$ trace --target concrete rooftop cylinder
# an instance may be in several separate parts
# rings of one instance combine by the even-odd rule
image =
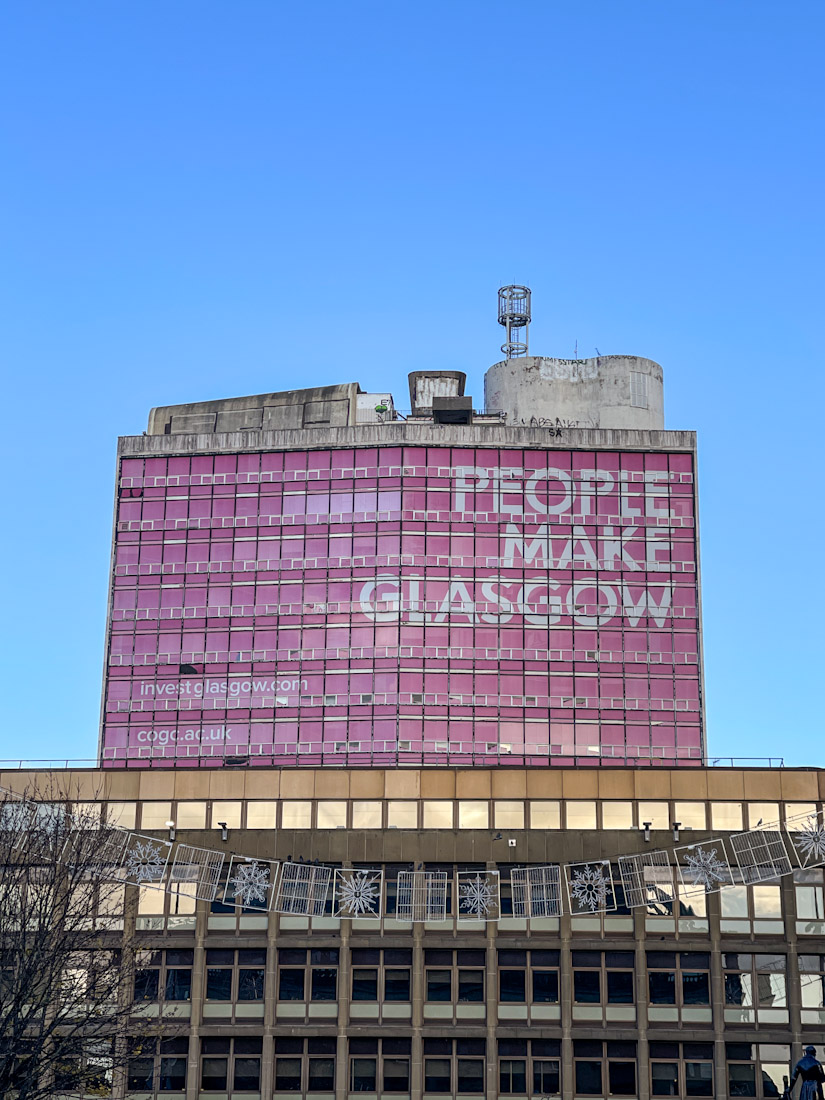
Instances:
[[[507,416],[507,424],[515,426],[549,426],[658,430],[664,429],[663,372],[660,365],[646,358],[623,355],[612,355],[586,359],[564,359],[530,356],[505,360],[493,365],[485,374],[485,409],[489,412],[504,412]]]

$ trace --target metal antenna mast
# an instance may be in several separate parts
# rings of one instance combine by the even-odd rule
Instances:
[[[498,295],[498,323],[505,327],[506,340],[501,349],[507,359],[525,356],[528,354],[528,331],[531,318],[531,290],[526,286],[510,285],[499,288]]]

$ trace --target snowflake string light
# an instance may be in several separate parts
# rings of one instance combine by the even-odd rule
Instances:
[[[159,880],[163,875],[165,869],[167,856],[162,847],[149,839],[142,841],[136,841],[126,854],[123,865],[128,879],[137,883]]]
[[[713,890],[715,885],[730,881],[729,867],[726,861],[717,857],[717,848],[708,849],[698,846],[685,856],[684,865],[684,876],[692,886],[702,886],[706,892]]]
[[[478,872],[473,879],[459,883],[459,901],[460,911],[471,914],[478,918],[486,918],[495,906],[497,894],[495,887],[487,878],[483,878]]]
[[[381,873],[362,870],[358,870],[349,875],[339,875],[337,882],[337,892],[339,909],[344,916],[355,917],[367,914],[376,915],[380,890]]]
[[[267,898],[267,891],[271,888],[270,869],[257,861],[238,865],[234,876],[228,880],[237,904],[248,908],[258,903],[265,905]]]
[[[810,862],[820,862],[825,860],[825,823],[820,823],[817,817],[811,817],[806,822],[804,828],[794,834],[794,841],[797,848],[803,857],[806,865]]]
[[[570,887],[570,893],[580,909],[587,909],[592,913],[606,908],[610,883],[601,866],[588,864],[581,869],[574,870]]]

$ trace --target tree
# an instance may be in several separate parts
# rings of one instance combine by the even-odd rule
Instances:
[[[130,835],[93,817],[87,807],[53,787],[45,792],[27,791],[25,798],[0,790],[0,1096],[18,1100],[94,1096],[126,1095],[125,1065],[154,1043],[157,1032],[133,1014],[132,999],[135,943],[124,939],[126,886],[119,865]]]

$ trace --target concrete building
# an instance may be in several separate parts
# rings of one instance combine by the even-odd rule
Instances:
[[[694,433],[664,429],[661,367],[626,355],[570,362],[522,355],[487,371],[484,409],[467,394],[461,371],[415,372],[404,411],[389,393],[365,394],[356,383],[155,408],[145,435],[120,439],[107,646],[98,767],[80,771],[0,773],[0,786],[23,793],[38,789],[145,838],[217,853],[218,883],[201,893],[197,875],[140,885],[126,874],[120,905],[108,906],[100,942],[136,950],[135,1015],[186,1024],[132,1061],[127,1084],[138,1100],[173,1094],[192,1100],[311,1100],[534,1097],[779,1096],[791,1062],[825,1027],[825,892],[824,769],[708,766],[704,738]],[[293,903],[234,904],[232,869],[251,860],[283,877],[287,867],[331,882],[303,911]],[[360,870],[376,887],[375,912],[347,913],[338,885]]]

